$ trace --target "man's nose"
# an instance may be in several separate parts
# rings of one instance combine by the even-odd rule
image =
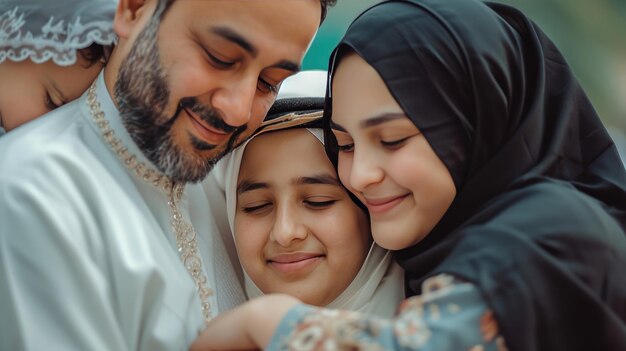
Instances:
[[[224,122],[231,126],[236,127],[242,126],[248,123],[252,116],[252,111],[257,91],[257,78],[249,78],[241,79],[225,85],[213,93],[211,104],[213,108],[219,111],[220,116],[222,116]]]

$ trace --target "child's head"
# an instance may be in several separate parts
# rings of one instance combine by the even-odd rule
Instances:
[[[237,204],[234,225],[235,240],[242,267],[263,293],[286,293],[297,297],[310,304],[325,305],[330,303],[348,287],[361,268],[371,245],[369,223],[364,211],[353,202],[338,180],[333,166],[324,151],[320,129],[295,128],[260,134],[246,145],[237,180]]]
[[[5,0],[0,5],[0,77],[0,125],[7,130],[11,130],[53,109],[79,97],[96,77],[106,60],[109,47],[115,40],[112,24],[116,3],[112,0],[66,0],[51,2],[44,2],[37,0]]]
[[[227,215],[244,273],[245,289],[249,298],[269,293],[283,293],[295,296],[307,303],[334,308],[343,308],[388,317],[395,313],[395,305],[404,298],[403,285],[403,271],[394,262],[390,252],[373,243],[366,213],[362,207],[340,183],[335,169],[324,150],[324,138],[320,125],[326,89],[326,71],[303,71],[285,80],[276,101],[263,124],[255,133],[253,138],[236,149],[224,158],[217,167],[217,173],[224,171]]]

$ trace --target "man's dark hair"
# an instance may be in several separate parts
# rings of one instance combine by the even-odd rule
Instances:
[[[321,16],[320,25],[324,20],[327,14],[328,8],[334,6],[338,0],[319,0],[321,4]],[[175,0],[161,0],[160,3],[161,7],[157,9],[155,15],[161,19],[163,18],[163,16],[167,11],[171,5]]]
[[[327,14],[328,8],[329,7],[333,6],[336,4],[337,0],[320,0],[322,9],[321,18],[321,20],[320,24],[323,23],[324,20]]]
[[[111,50],[111,47],[93,43],[88,47],[78,50],[78,54],[85,60],[87,61],[85,67],[90,67],[96,64],[106,64],[109,58]]]

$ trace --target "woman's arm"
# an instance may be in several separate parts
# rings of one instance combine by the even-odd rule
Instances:
[[[263,348],[274,350],[308,349],[313,350],[346,350],[350,349],[385,350],[505,350],[504,341],[499,335],[498,326],[475,286],[446,275],[440,275],[429,279],[423,285],[424,294],[407,299],[401,304],[398,316],[393,319],[384,319],[350,311],[322,309],[300,304],[296,299],[286,296],[266,296],[252,301],[215,319],[192,347],[192,351],[207,350],[252,349]]]

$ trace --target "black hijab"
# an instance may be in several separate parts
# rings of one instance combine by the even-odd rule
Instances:
[[[356,19],[331,57],[325,128],[329,129],[332,72],[346,50],[353,50],[377,71],[398,103],[424,135],[450,172],[457,188],[457,197],[438,225],[418,245],[396,252],[396,258],[406,271],[408,296],[418,294],[423,279],[442,272],[455,274],[476,284],[497,317],[510,350],[626,350],[626,173],[611,139],[559,51],[537,26],[516,9],[505,5],[468,0],[398,0],[384,2],[373,7]],[[336,163],[336,144],[329,132],[328,153]]]

